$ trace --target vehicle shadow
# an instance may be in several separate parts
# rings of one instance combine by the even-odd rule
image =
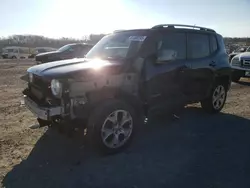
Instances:
[[[36,144],[27,159],[14,167],[4,178],[3,184],[6,188],[13,187],[37,188],[52,187],[141,187],[195,187],[199,188],[204,187],[250,187],[250,181],[249,177],[250,171],[250,164],[249,160],[250,154],[250,120],[245,118],[229,114],[223,113],[215,115],[209,115],[205,113],[199,108],[190,107],[183,110],[179,120],[174,121],[168,118],[156,118],[144,127],[133,144],[125,151],[116,155],[102,156],[96,154],[85,149],[80,142],[55,133],[44,134]]]

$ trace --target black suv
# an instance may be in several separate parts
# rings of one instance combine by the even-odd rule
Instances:
[[[71,44],[68,44],[62,47],[55,51],[48,52],[42,53],[37,54],[35,57],[37,64],[45,63],[54,61],[67,59],[78,58],[83,58],[86,54],[93,46],[94,45],[83,43],[75,43]]]
[[[150,29],[127,30],[115,32],[103,38],[89,51],[84,59],[74,59],[33,66],[28,69],[29,79],[28,87],[23,91],[26,106],[37,116],[40,127],[44,126],[55,127],[73,127],[73,125],[82,125],[88,138],[103,151],[110,153],[119,151],[129,144],[144,119],[157,111],[163,111],[191,103],[201,102],[202,108],[210,113],[217,113],[223,108],[231,82],[231,70],[222,37],[213,30],[201,27],[184,25],[157,25]]]

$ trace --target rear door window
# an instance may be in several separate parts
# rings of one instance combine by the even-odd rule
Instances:
[[[186,59],[186,34],[184,33],[165,33],[160,40],[157,45],[157,50],[164,53],[164,52],[169,53],[169,52],[173,52],[174,55],[176,60],[181,60]],[[163,55],[165,54],[161,54],[161,56]],[[166,56],[168,55],[170,54],[166,54]]]
[[[209,36],[205,34],[195,33],[189,33],[188,36],[188,57],[191,59],[204,58],[209,56],[210,54]]]

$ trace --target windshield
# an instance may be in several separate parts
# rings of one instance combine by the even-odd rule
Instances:
[[[110,35],[107,36],[102,38],[91,50],[87,53],[86,58],[97,58],[106,59],[129,58],[135,56],[146,38],[146,36],[140,35],[136,32],[127,32],[125,33],[121,32],[123,33],[118,33]]]
[[[71,49],[72,45],[68,45],[70,44],[66,45],[58,49],[59,52],[63,52],[68,50]]]
[[[250,52],[250,47],[248,47],[246,51],[246,52]]]
[[[10,53],[14,51],[13,49],[3,49],[3,52],[6,53]]]

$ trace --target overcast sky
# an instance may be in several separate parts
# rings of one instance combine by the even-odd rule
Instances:
[[[14,34],[34,34],[43,35],[49,37],[69,37],[80,38],[84,35],[92,33],[106,33],[118,29],[144,28],[148,28],[158,24],[167,23],[172,23],[196,25],[207,27],[211,27],[224,36],[241,37],[250,37],[250,0],[0,0],[1,13],[0,36],[6,36]]]

